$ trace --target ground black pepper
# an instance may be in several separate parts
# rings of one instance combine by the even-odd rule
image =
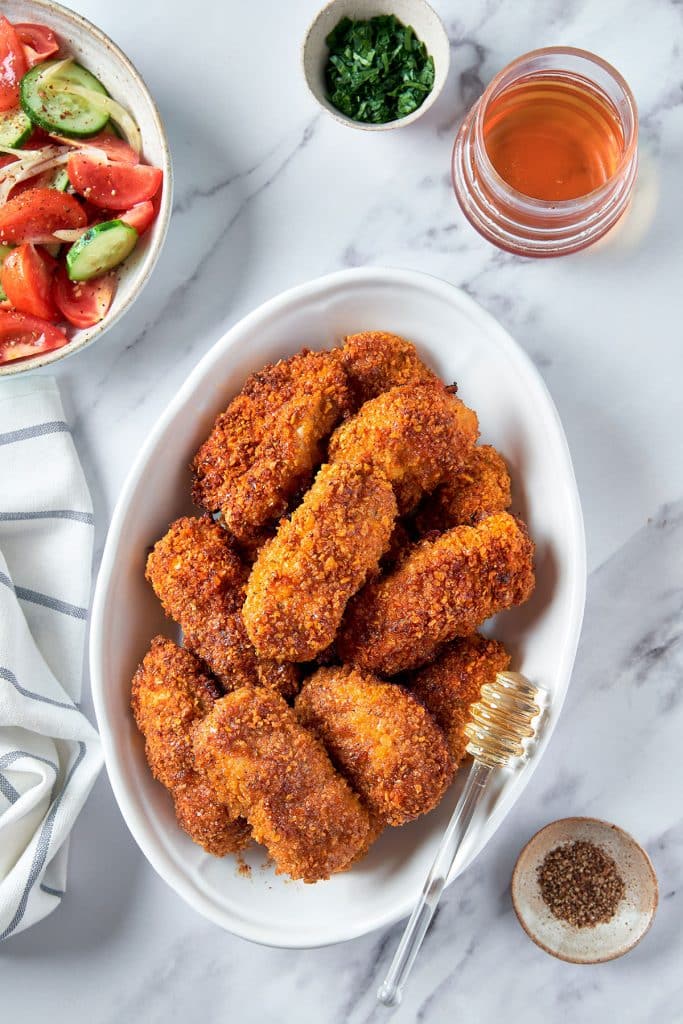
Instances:
[[[594,926],[608,921],[613,917],[625,891],[625,886],[613,859],[600,848],[592,843],[584,841],[576,841],[556,847],[549,852],[538,869],[538,877],[542,898],[554,916],[580,928]]]

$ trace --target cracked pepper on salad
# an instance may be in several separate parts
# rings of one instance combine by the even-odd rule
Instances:
[[[125,261],[156,217],[163,178],[162,170],[142,162],[140,130],[128,111],[109,95],[100,81],[71,57],[61,55],[59,40],[50,28],[40,24],[14,23],[0,14],[0,364],[35,356],[69,344],[69,326],[83,330],[98,323],[107,316],[117,287],[116,269]]]

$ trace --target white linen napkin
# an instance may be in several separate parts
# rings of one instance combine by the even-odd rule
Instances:
[[[94,530],[90,496],[64,415],[57,385],[53,379],[32,376],[0,383],[0,941],[21,931],[56,909],[65,891],[69,833],[102,765],[99,736],[79,709]]]

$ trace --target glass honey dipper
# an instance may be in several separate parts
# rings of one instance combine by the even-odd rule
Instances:
[[[498,769],[508,767],[517,760],[526,756],[526,745],[536,734],[544,691],[533,685],[521,674],[514,672],[499,672],[494,681],[483,685],[479,700],[470,707],[465,733],[469,740],[466,750],[474,759],[463,790],[441,841],[420,897],[412,913],[385,979],[377,994],[378,1000],[389,1007],[400,1004],[404,987],[434,914],[452,868],[477,808],[482,800],[491,775]]]

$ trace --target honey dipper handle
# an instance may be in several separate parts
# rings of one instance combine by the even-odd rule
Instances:
[[[397,1006],[401,1001],[404,987],[436,909],[450,872],[491,773],[491,768],[475,760],[472,765],[463,790],[440,844],[420,897],[411,915],[385,979],[377,994],[378,1000],[388,1006]]]

